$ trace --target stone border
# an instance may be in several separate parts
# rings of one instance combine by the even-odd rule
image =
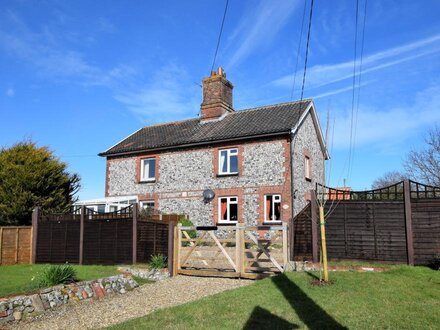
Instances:
[[[156,281],[164,280],[170,277],[170,275],[168,271],[169,270],[165,268],[163,269],[154,269],[150,270],[146,269],[141,269],[126,267],[119,267],[116,269],[120,272],[134,276],[149,280]]]
[[[94,298],[96,299],[113,294],[123,294],[139,286],[137,282],[129,276],[125,275],[118,275],[100,279],[56,286],[41,290],[39,293],[30,295],[22,295],[6,298],[0,298],[0,325],[7,322],[18,321],[29,316],[33,316],[50,309],[70,303],[77,303],[83,300]]]

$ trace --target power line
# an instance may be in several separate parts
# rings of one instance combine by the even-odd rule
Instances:
[[[304,0],[303,12],[302,19],[300,36],[297,50],[297,54],[295,68],[293,79],[293,83],[292,87],[290,100],[292,101],[295,88],[297,72],[299,60],[299,57],[300,49],[302,41],[303,30],[305,18],[306,8],[307,0]]]
[[[305,60],[303,77],[302,86],[301,97],[300,99],[302,102],[303,98],[305,84],[306,74],[307,68],[308,54],[310,38],[310,34],[312,21],[313,10],[314,0],[311,0],[310,14],[309,19],[308,31],[306,47]]]
[[[359,5],[359,0],[357,0],[356,3],[355,29],[354,48],[353,72],[352,87],[352,104],[351,109],[350,132],[350,136],[349,151],[348,160],[347,175],[347,179],[350,172],[352,159],[353,139],[354,115],[355,103],[356,79],[356,73],[357,51],[357,41],[358,27]]]
[[[355,152],[355,148],[357,132],[357,126],[359,107],[360,102],[360,98],[362,71],[363,62],[364,44],[365,31],[367,12],[367,4],[368,0],[365,0],[364,7],[363,23],[362,32],[361,46],[360,61],[359,69],[358,88],[357,102],[356,106],[355,121],[354,129],[353,148],[352,159],[354,159]],[[350,168],[349,177],[351,176],[351,172],[352,168]]]
[[[228,6],[229,0],[226,0],[225,8],[222,21],[218,38],[215,52],[211,69],[211,73],[212,72],[214,68],[217,55],[221,39],[221,37],[225,20]]]

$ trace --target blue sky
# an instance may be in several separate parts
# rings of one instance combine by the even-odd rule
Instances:
[[[0,145],[6,147],[24,139],[31,139],[52,149],[56,155],[69,164],[69,170],[80,174],[82,178],[81,198],[101,197],[104,193],[105,160],[96,155],[144,125],[194,117],[198,114],[201,101],[200,80],[209,74],[213,58],[225,1],[25,1],[0,1]],[[355,144],[351,174],[347,170],[352,102],[352,81],[355,22],[355,1],[328,1],[316,0],[311,33],[306,86],[304,96],[314,98],[324,131],[328,112],[330,116],[330,136],[329,147],[332,157],[329,179],[331,186],[342,185],[343,177],[355,189],[369,188],[373,180],[388,170],[401,169],[402,161],[409,149],[422,147],[425,131],[440,121],[440,1],[368,1],[362,75]],[[216,66],[221,65],[234,85],[234,108],[239,109],[290,101],[304,1],[246,1],[230,0]],[[304,59],[305,27],[294,98],[299,99]]]

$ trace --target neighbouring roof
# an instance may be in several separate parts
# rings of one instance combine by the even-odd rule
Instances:
[[[101,156],[110,156],[114,155],[141,152],[158,149],[181,147],[196,144],[210,143],[220,141],[269,135],[283,133],[289,133],[299,122],[302,116],[312,103],[312,100],[297,101],[237,111],[227,114],[223,119],[204,122],[200,122],[199,118],[148,126],[142,128],[107,150],[99,154]]]

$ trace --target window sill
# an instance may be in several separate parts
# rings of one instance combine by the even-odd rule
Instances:
[[[239,175],[238,171],[237,173],[220,173],[215,176],[217,177],[226,177],[237,176]]]
[[[139,181],[140,184],[151,183],[155,183],[156,182],[155,178],[154,180],[143,180]]]
[[[279,221],[267,221],[263,222],[263,226],[279,225],[282,225],[283,222],[281,220]]]
[[[232,226],[237,224],[238,222],[239,221],[232,222],[232,221],[227,223],[225,222],[221,222],[221,223],[219,222],[215,225],[217,226]]]

